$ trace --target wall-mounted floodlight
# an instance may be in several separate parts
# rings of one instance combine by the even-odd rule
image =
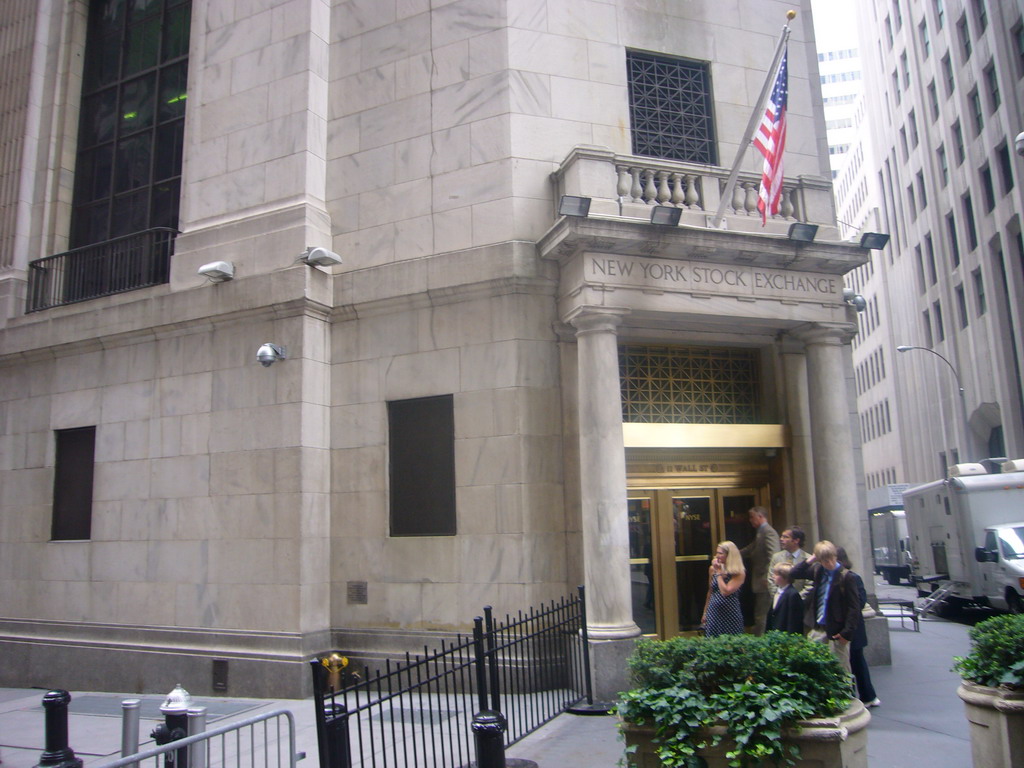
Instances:
[[[656,225],[669,226],[678,226],[681,217],[682,209],[674,207],[657,205],[652,208],[651,215],[651,223]]]
[[[872,250],[881,250],[886,246],[890,238],[888,234],[870,232],[866,232],[861,237],[859,244],[861,248]]]
[[[790,225],[787,236],[791,241],[805,243],[813,242],[816,236],[818,229],[818,225],[797,222]]]
[[[341,256],[325,248],[319,247],[308,247],[299,258],[307,264],[315,266],[333,266],[342,264],[342,260]]]
[[[234,273],[234,266],[232,262],[224,261],[216,261],[200,266],[196,274],[206,277],[213,282],[223,282],[233,279]]]
[[[286,352],[285,348],[269,342],[260,346],[257,352],[257,360],[262,366],[267,367],[273,365],[276,361],[286,359]]]
[[[559,202],[558,213],[560,215],[578,217],[584,217],[588,216],[591,202],[591,198],[587,197],[566,195],[562,195]]]

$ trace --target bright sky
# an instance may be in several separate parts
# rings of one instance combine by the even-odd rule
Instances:
[[[838,50],[859,47],[856,4],[867,0],[812,0],[812,12],[818,51]]]

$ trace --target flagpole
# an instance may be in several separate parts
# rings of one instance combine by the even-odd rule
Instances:
[[[720,228],[724,217],[725,208],[731,198],[738,176],[741,162],[756,129],[762,118],[767,97],[774,81],[783,51],[791,32],[789,22],[795,18],[796,13],[793,9],[787,12],[787,22],[782,31],[774,56],[772,63],[740,144],[725,187],[721,195],[718,208],[710,223],[713,228]]]

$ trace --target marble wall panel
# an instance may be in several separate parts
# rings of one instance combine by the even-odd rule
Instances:
[[[105,355],[97,350],[86,354],[57,357],[54,361],[54,369],[53,374],[55,379],[52,383],[52,389],[53,393],[68,392],[74,390],[87,389],[99,386],[105,382]]]
[[[93,495],[94,501],[148,498],[150,493],[149,460],[136,460],[138,461],[97,462],[95,466]]]
[[[348,196],[394,183],[422,177],[425,173],[407,174],[401,179],[396,178],[396,155],[407,161],[403,167],[407,169],[410,158],[420,157],[419,170],[428,170],[423,161],[429,163],[430,142],[427,136],[400,143],[394,147],[389,145],[345,156],[329,162],[329,171],[331,178],[331,195]],[[400,156],[399,146],[403,150]]]
[[[490,32],[478,35],[469,39],[469,66],[470,76],[474,78],[508,69],[508,29],[501,28]]]
[[[626,87],[627,83],[625,53],[623,46],[611,43],[589,40],[587,44],[588,80]]]
[[[341,100],[345,114],[353,114],[390,103],[396,99],[397,65],[394,61],[377,67],[361,71],[334,81],[331,86],[332,99]],[[403,77],[407,76],[407,72],[403,72]],[[411,95],[407,91],[403,96]]]
[[[612,43],[623,43],[623,38],[618,32],[623,17],[628,17],[635,13],[635,5],[631,4],[628,8],[619,3],[607,3],[602,0],[580,0],[570,3],[548,3],[548,31],[554,34]],[[664,20],[659,18],[656,29],[664,29]],[[658,8],[665,8],[665,5],[659,4]]]
[[[432,43],[442,44],[440,40],[432,40],[429,14],[422,14],[398,20],[394,23],[369,31],[362,36],[361,59],[362,69],[368,69],[409,57],[430,50]]]
[[[367,228],[430,214],[432,201],[430,179],[418,179],[413,181],[391,185],[383,188],[364,192],[360,195],[360,227]]]
[[[431,129],[431,104],[433,100],[430,94],[422,94],[367,110],[359,114],[359,149],[366,149],[385,145],[427,134]]]
[[[64,429],[94,424],[100,414],[101,390],[97,389],[85,389],[53,395],[51,402],[50,424],[53,429]]]
[[[383,399],[390,401],[457,392],[460,379],[460,359],[458,349],[443,349],[435,351],[394,356],[391,360],[385,375]]]
[[[157,381],[158,404],[159,414],[167,416],[177,416],[208,412],[212,407],[213,377],[209,372],[163,378]]]
[[[431,179],[433,191],[434,211],[442,211],[509,197],[511,195],[513,179],[511,160],[504,160],[499,162],[483,164],[442,174],[437,174]]]
[[[562,119],[608,125],[620,124],[629,125],[627,92],[624,87],[605,83],[582,81],[558,77],[550,77],[551,116]]]
[[[198,138],[203,146],[243,129],[260,125],[268,119],[270,108],[269,88],[266,84],[241,92],[215,99],[203,105],[202,116]]]
[[[51,407],[51,397],[45,396],[28,398],[17,403],[16,407],[9,408],[7,412],[7,430],[13,434],[23,434],[50,429]]]
[[[385,540],[382,549],[382,555],[388,566],[383,576],[384,580],[391,584],[415,583],[422,582],[429,583],[434,582],[449,583],[459,581],[461,560],[460,556],[459,537],[392,537]]]
[[[503,71],[456,83],[433,91],[430,103],[432,128],[442,129],[502,114],[508,111],[509,103],[509,75]]]
[[[477,36],[500,28],[505,25],[504,0],[456,0],[443,6],[436,7],[431,15],[432,29],[431,29],[433,45],[445,45],[452,42]]]
[[[353,449],[347,449],[332,451],[331,462],[331,482],[333,488],[346,488],[352,491],[374,491],[386,487],[387,479],[387,453],[383,445]]]
[[[393,23],[397,19],[396,6],[395,2],[381,2],[377,0],[345,0],[345,2],[333,3],[331,11],[331,19],[332,29],[342,30],[345,35],[355,35]]]
[[[477,485],[500,484],[527,481],[526,477],[523,473],[523,449],[522,440],[516,436],[497,436],[485,438],[456,439],[455,444],[455,468],[457,485]]]
[[[130,583],[117,584],[114,592],[116,603],[116,617],[115,622],[130,625],[143,625],[172,626],[176,624],[175,597],[177,590],[174,584]]]
[[[431,50],[431,86],[435,89],[470,79],[470,50],[468,41],[463,40],[448,45],[436,46]]]
[[[124,422],[124,460],[131,460],[151,458],[151,422],[149,419]]]
[[[214,496],[232,496],[238,494],[265,494],[274,492],[274,450],[261,450],[259,451],[229,451],[213,453],[209,457],[209,493]]]
[[[206,496],[210,491],[210,456],[184,456],[159,459],[153,459],[150,463],[151,480],[150,487],[153,497],[159,499],[182,498],[194,496]]]
[[[432,132],[430,138],[432,149],[432,155],[430,161],[430,173],[435,175],[469,167],[473,164],[472,160],[471,129],[469,125],[458,125],[450,128]]]
[[[473,486],[461,485],[456,488],[457,528],[459,536],[470,535],[495,534],[498,530],[498,514],[497,487],[492,485],[483,485]]]
[[[336,539],[351,537],[362,538],[369,542],[375,541],[387,535],[389,528],[389,514],[387,497],[383,485],[376,489],[368,491],[334,493],[331,497],[331,535]]]
[[[461,250],[472,246],[472,210],[468,206],[439,212],[433,216],[434,228],[434,240],[435,250],[439,253]]]
[[[433,66],[433,56],[429,53],[418,53],[406,58],[400,59],[394,62],[395,72],[395,83],[394,98],[399,100],[415,95],[430,92]]]
[[[114,542],[93,542],[89,547],[91,561],[90,565],[91,577],[94,581],[117,582],[138,582],[145,581],[148,573],[149,551],[150,544],[145,541],[118,541]]]
[[[396,259],[414,259],[431,255],[435,252],[434,243],[433,216],[422,216],[395,222],[394,227],[394,242]]]
[[[593,142],[593,131],[590,123],[575,120],[557,119],[533,115],[514,114],[509,117],[510,125],[510,152],[514,157],[555,162],[561,162],[565,154],[565,148]],[[549,182],[548,196],[552,195]]]
[[[232,61],[232,89],[234,93],[240,93],[261,85],[271,84],[305,70],[309,70],[326,80],[327,75],[326,60],[321,61],[308,37],[301,36],[271,43],[259,49],[235,57]]]
[[[331,448],[352,448],[364,445],[385,444],[387,435],[387,416],[384,402],[334,406],[330,411],[331,427]]]
[[[209,554],[207,559],[208,579],[211,583],[224,584],[249,584],[253,585],[275,583],[275,571],[278,567],[275,558],[277,541],[270,539],[246,539],[244,531],[239,531],[238,537],[209,542]]]
[[[380,400],[382,380],[380,364],[377,360],[367,360],[348,363],[339,363],[334,365],[332,370],[331,385],[332,402],[337,405],[374,402]]]
[[[584,80],[588,79],[587,41],[581,38],[545,33],[529,30],[512,28],[508,30],[508,65],[512,69]]]
[[[257,51],[270,45],[273,35],[273,16],[271,12],[266,11],[250,16],[237,18],[232,21],[208,30],[206,37],[206,63],[213,64],[234,60],[248,53]]]
[[[485,245],[507,241],[514,238],[516,233],[514,216],[510,215],[512,204],[512,200],[499,200],[472,205],[472,244],[476,246]]]

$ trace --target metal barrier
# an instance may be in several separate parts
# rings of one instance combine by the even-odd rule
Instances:
[[[126,766],[145,768],[148,760],[153,768],[160,768],[160,757],[164,755],[167,766],[173,765],[179,750],[188,750],[187,764],[192,768],[295,768],[296,762],[304,756],[296,753],[294,716],[290,711],[281,709],[228,724],[109,762],[95,766],[95,768],[122,768]]]
[[[177,231],[169,228],[155,228],[31,261],[28,266],[28,292],[26,312],[32,312],[164,283],[169,279],[170,258],[172,254]]]
[[[321,768],[455,768],[475,762],[481,768],[505,765],[503,750],[583,699],[592,704],[583,586],[577,596],[498,622],[487,606],[484,617],[475,618],[473,638],[458,636],[454,642],[441,644],[441,649],[414,656],[406,654],[403,663],[386,662],[384,671],[364,668],[363,680],[331,689],[321,660],[311,661]]]

